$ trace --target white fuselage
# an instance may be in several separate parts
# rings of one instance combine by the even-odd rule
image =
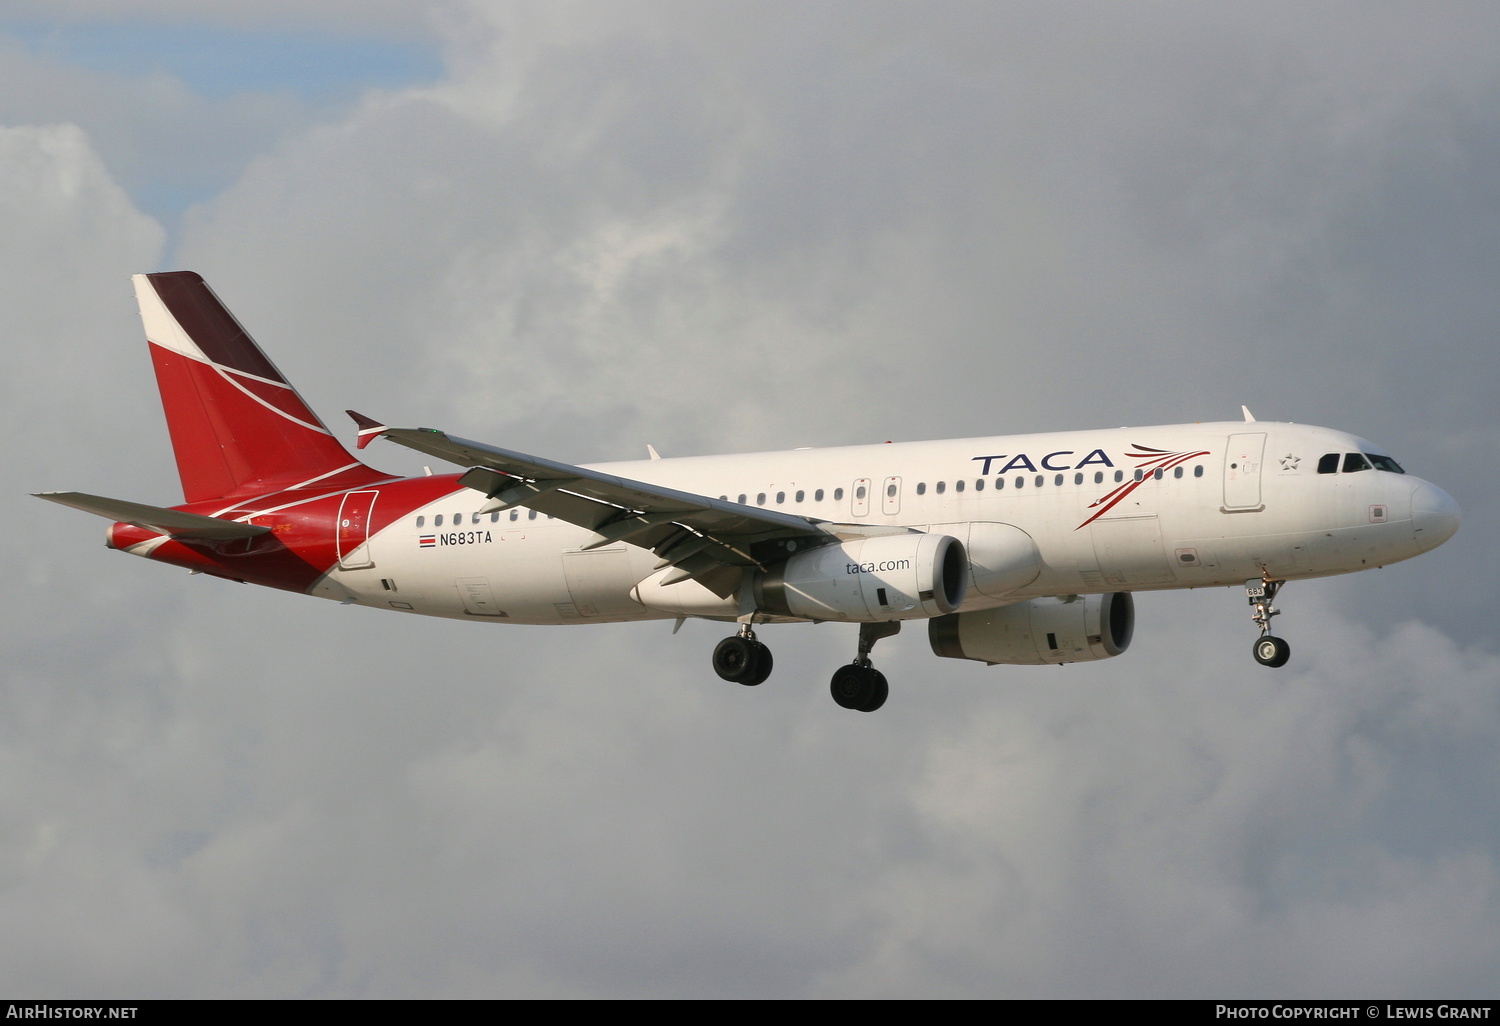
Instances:
[[[1370,467],[1343,472],[1345,453],[1382,453],[1378,447],[1347,433],[1317,427],[1267,422],[1226,422],[635,461],[607,465],[607,472],[632,479],[815,519],[870,528],[908,528],[958,536],[979,565],[989,524],[1020,530],[1036,544],[1037,571],[1025,584],[969,591],[961,609],[980,609],[1042,596],[1230,585],[1263,576],[1288,580],[1357,571],[1405,559],[1437,546],[1450,535],[1442,491],[1412,475]],[[360,557],[332,570],[312,591],[326,597],[428,615],[548,624],[666,618],[679,612],[640,604],[632,590],[660,569],[654,553],[622,542],[585,551],[593,533],[520,507],[481,515],[487,496],[455,485],[454,491],[409,513],[369,538]],[[726,607],[701,613],[729,619],[756,612],[748,586]],[[1338,453],[1339,472],[1319,473],[1320,459]]]

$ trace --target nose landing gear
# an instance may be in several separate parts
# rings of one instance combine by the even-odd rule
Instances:
[[[1290,655],[1290,645],[1283,639],[1270,634],[1270,619],[1281,612],[1273,607],[1272,602],[1285,581],[1271,579],[1264,573],[1262,578],[1247,580],[1245,586],[1249,603],[1253,610],[1252,619],[1259,629],[1261,635],[1253,645],[1254,659],[1263,665],[1274,668],[1286,665]]]

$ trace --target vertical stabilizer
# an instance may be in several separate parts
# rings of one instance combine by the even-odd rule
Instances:
[[[346,487],[369,479],[374,473],[356,460],[334,437],[197,274],[181,270],[132,277],[187,503],[262,493],[317,481]]]

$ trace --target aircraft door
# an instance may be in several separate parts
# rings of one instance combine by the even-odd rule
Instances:
[[[858,517],[868,516],[870,509],[870,501],[871,479],[861,478],[854,481],[851,488],[851,507],[852,515]]]
[[[506,617],[506,613],[500,609],[496,601],[488,578],[484,577],[457,578],[456,586],[465,611],[468,615],[481,616]]]
[[[368,547],[369,519],[378,490],[348,492],[344,495],[339,510],[336,532],[336,548],[340,570],[361,569],[375,566]]]
[[[1094,521],[1089,527],[1099,568],[1107,585],[1117,586],[1170,583],[1174,580],[1174,574],[1168,562],[1158,518],[1154,515],[1103,517]]]
[[[901,477],[887,477],[884,482],[882,492],[882,510],[885,515],[897,515],[900,510],[900,493]]]
[[[1224,464],[1224,503],[1221,509],[1225,512],[1250,512],[1264,509],[1261,491],[1261,474],[1266,434],[1261,432],[1229,435]]]

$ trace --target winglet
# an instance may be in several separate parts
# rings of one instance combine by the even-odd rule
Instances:
[[[1254,422],[1257,420],[1249,410],[1247,406],[1243,405],[1241,407],[1245,422]]]
[[[387,426],[353,410],[346,410],[347,414],[355,421],[359,429],[356,441],[356,449],[363,449],[373,440],[385,431]]]

